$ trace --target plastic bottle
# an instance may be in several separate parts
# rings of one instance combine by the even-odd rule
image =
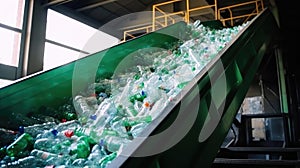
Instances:
[[[173,90],[175,81],[173,77],[169,75],[162,75],[160,80],[162,81],[160,85],[158,87],[159,89],[165,91],[165,93],[168,93],[172,88]]]
[[[108,155],[107,155],[100,160],[99,162],[100,168],[106,168],[109,163],[116,158],[117,154],[118,153],[114,152],[112,153]]]
[[[34,140],[32,136],[27,133],[24,133],[16,139],[13,143],[6,148],[6,152],[8,156],[13,157],[15,157],[19,155],[28,147],[29,147],[33,144],[33,140]]]
[[[31,155],[37,157],[35,158],[46,160],[52,157],[58,157],[59,155],[44,151],[36,149],[33,149],[30,154]]]
[[[130,132],[134,139],[135,138],[139,136],[142,131],[143,133],[143,131],[149,124],[150,123],[142,122],[144,123],[140,123],[135,125],[131,127]]]
[[[19,159],[16,161],[9,163],[5,165],[0,166],[2,167],[17,168],[23,167],[24,168],[37,167],[37,161],[34,156],[30,156],[23,158]]]
[[[90,152],[90,145],[94,145],[95,144],[91,144],[90,138],[86,136],[82,136],[78,138],[76,142],[76,146],[74,149],[74,147],[70,149],[70,154],[73,155],[75,154],[77,159],[79,158],[83,158],[85,159],[89,156]]]
[[[147,97],[145,93],[142,91],[141,93],[137,93],[129,97],[129,101],[134,104],[136,100],[137,101],[143,102],[143,100]]]
[[[196,20],[193,24],[194,27],[197,28],[198,28],[199,24],[200,26],[201,21],[200,20]]]
[[[54,122],[49,122],[41,124],[36,124],[25,127],[24,128],[24,132],[28,133],[29,134],[33,137],[35,137],[39,134],[45,133],[43,132],[46,130],[48,130],[57,126],[58,125]]]
[[[118,105],[122,105],[123,107],[127,107],[132,104],[129,100],[129,96],[132,95],[133,86],[133,82],[132,80],[128,80],[127,83],[123,89],[123,91],[118,95],[116,95],[115,100],[115,104]]]
[[[118,110],[115,105],[113,101],[110,99],[105,99],[103,103],[101,103],[101,104],[97,110],[95,114],[96,115],[96,119],[92,121],[91,122],[89,125],[92,129],[95,129],[100,130],[106,126],[115,116],[118,112]]]
[[[149,112],[152,105],[150,102],[150,101],[145,100],[141,106],[139,111],[138,116],[142,116],[148,113]]]
[[[139,110],[138,116],[140,116],[147,115],[151,109],[152,107],[156,102],[158,100],[166,94],[160,89],[159,90],[159,85],[155,85],[155,83],[151,84],[147,82],[147,84],[145,88],[145,91],[148,96],[144,99],[142,105]]]
[[[78,118],[79,121],[83,124],[85,124],[90,116],[94,114],[95,113],[95,109],[93,108],[89,105],[88,104],[85,97],[81,96],[82,95],[79,95],[75,96],[75,97],[73,101],[74,107],[76,111]]]
[[[130,127],[140,123],[146,122],[144,123],[149,123],[153,120],[152,119],[151,115],[145,115],[145,116],[129,117],[123,119],[123,125],[126,127]]]
[[[154,120],[160,115],[162,111],[165,107],[167,104],[167,96],[164,94],[159,100],[155,102],[155,103],[151,109],[147,114],[148,116],[149,114],[152,118],[152,120]]]
[[[76,155],[77,153],[77,158],[87,158],[90,153],[90,148],[88,143],[87,145],[87,143],[83,141],[79,141],[77,144],[77,151]]]
[[[72,166],[77,167],[84,167],[86,165],[87,161],[87,159],[81,158],[77,158],[79,159],[75,159],[72,163]]]
[[[105,128],[107,129],[103,129],[101,134],[101,138],[103,138],[107,136],[118,136],[119,135],[118,132],[112,129]]]
[[[145,91],[148,96],[145,98],[143,102],[147,101],[151,104],[155,103],[161,96],[162,92],[159,88],[160,84],[159,82],[153,82],[155,83],[149,82],[147,82],[145,87]],[[159,79],[158,77],[157,79]]]
[[[74,129],[82,126],[78,120],[71,120],[73,121],[69,121],[62,123],[61,123],[55,127],[53,128],[59,132],[61,132],[67,130],[74,130]]]
[[[73,130],[74,134],[74,137],[78,137],[78,138],[82,136],[86,136],[88,139],[89,143],[93,145],[97,143],[100,139],[101,134],[101,130],[93,129],[89,127],[79,127]]]
[[[95,144],[97,145],[94,145],[90,153],[90,154],[87,159],[88,159],[89,162],[92,163],[95,161],[98,161],[106,155],[108,154],[104,151],[103,146],[104,145]]]
[[[30,155],[35,157],[37,159],[41,160],[44,164],[45,165],[54,165],[52,164],[58,165],[62,165],[64,164],[66,159],[67,159],[67,155],[63,156],[63,155],[56,154],[44,151],[36,149],[33,149],[30,154]]]
[[[98,99],[97,104],[99,104],[103,102],[104,100],[104,99],[108,98],[108,95],[106,93],[102,92],[101,91],[98,95]]]
[[[132,104],[130,105],[126,107],[125,106],[126,112],[126,114],[131,117],[136,116],[138,115],[139,111],[139,109],[138,109],[133,105]]]
[[[192,66],[189,64],[183,64],[183,65],[179,67],[176,69],[176,73],[174,75],[175,83],[176,87],[177,85],[185,82],[188,82],[194,78],[196,74],[195,75],[193,71],[192,70]]]
[[[122,118],[121,120],[116,121],[111,124],[111,128],[117,133],[115,136],[119,136],[124,138],[128,138],[128,133],[125,126],[124,126]]]
[[[57,138],[59,133],[58,130],[51,128],[53,129],[48,130],[44,130],[43,133],[37,135],[36,139],[46,138],[50,138],[53,139]]]
[[[34,144],[34,148],[39,150],[46,151],[48,152],[57,154],[61,152],[62,150],[61,141],[58,139],[40,138],[42,139],[37,139]]]
[[[113,152],[121,151],[124,146],[130,142],[131,142],[131,140],[124,138],[116,136],[109,136],[105,137],[105,144],[108,151]]]

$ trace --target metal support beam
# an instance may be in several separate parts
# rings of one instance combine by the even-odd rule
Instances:
[[[85,54],[90,54],[90,53],[76,48],[66,45],[56,42],[55,41],[46,39],[45,41],[52,44],[65,48],[78,52]]]
[[[300,152],[300,148],[292,148],[276,147],[226,147],[228,148],[224,148],[224,150],[229,150],[229,152],[233,152],[252,153],[293,153],[291,152],[296,153]]]
[[[55,5],[59,5],[70,2],[71,1],[73,0],[53,0],[43,5],[43,7],[47,7]]]
[[[51,9],[73,19],[90,26],[96,29],[103,25],[103,22],[96,20],[81,13],[74,10],[63,5],[58,5],[60,6],[55,6],[51,7]]]
[[[20,52],[19,62],[17,71],[16,76],[17,79],[22,77],[26,76],[27,72],[28,59],[30,40],[30,38],[32,23],[33,12],[34,2],[35,4],[34,0],[26,0],[25,3],[23,21],[23,25],[21,41]]]
[[[289,114],[288,104],[287,97],[287,93],[285,75],[285,70],[283,65],[282,52],[280,48],[275,48],[275,53],[277,69],[278,81],[279,89],[280,97],[279,95],[280,100],[281,112],[284,114]],[[289,117],[285,118],[284,123],[286,126],[287,127],[285,132],[287,133],[285,139],[286,137],[287,145],[293,138],[293,134],[291,126],[291,122],[289,118],[287,118]]]
[[[39,1],[34,1],[33,5],[32,14],[32,19],[29,24],[31,25],[30,29],[30,33],[28,35],[28,41],[30,38],[30,42],[26,45],[28,45],[28,57],[27,55],[25,59],[24,57],[24,62],[23,66],[24,66],[23,76],[26,76],[43,70],[44,54],[45,40],[46,32],[47,12],[47,8],[44,8],[42,3]]]
[[[104,1],[92,4],[89,5],[81,8],[76,9],[76,11],[81,11],[79,12],[86,10],[98,7],[103,5],[117,1],[118,0],[108,0]]]
[[[253,165],[273,166],[271,165],[278,166],[299,166],[300,164],[300,160],[272,160],[254,159],[230,159],[220,158],[216,158],[213,163],[216,164],[234,165]]]
[[[288,113],[287,93],[286,90],[285,74],[284,65],[283,67],[282,53],[280,49],[278,47],[276,50],[275,48],[276,57],[278,76],[279,81],[278,81],[280,89],[280,100],[282,113]]]

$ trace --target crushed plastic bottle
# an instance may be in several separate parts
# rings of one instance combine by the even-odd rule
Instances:
[[[79,121],[83,124],[84,124],[88,121],[89,117],[93,115],[95,111],[95,110],[94,106],[90,105],[88,102],[88,98],[81,96],[82,95],[77,95],[74,99],[74,101],[73,101],[75,109],[77,113],[78,118],[79,116]]]
[[[89,164],[93,163],[100,160],[102,158],[107,155],[107,153],[104,148],[104,146],[99,144],[96,144],[96,146],[95,144],[91,150],[91,152],[87,159],[88,159]]]
[[[82,127],[81,123],[77,120],[71,120],[73,121],[69,121],[62,123],[61,123],[58,125],[54,127],[50,127],[53,128],[59,132],[60,132],[71,129],[71,130],[79,127]]]
[[[30,126],[24,127],[24,132],[28,133],[29,134],[33,137],[35,137],[39,134],[41,134],[46,130],[48,130],[57,126],[58,125],[54,122],[45,122],[47,123],[39,124],[35,124]]]
[[[1,165],[1,167],[17,168],[24,167],[24,168],[37,167],[37,164],[38,162],[34,156],[29,156],[27,157],[26,157],[19,159],[16,161],[11,162],[4,165]]]
[[[35,157],[36,159],[40,160],[42,164],[41,166],[54,165],[60,165],[64,164],[67,158],[66,156],[61,155],[48,152],[36,149],[33,149],[30,154],[30,155]]]

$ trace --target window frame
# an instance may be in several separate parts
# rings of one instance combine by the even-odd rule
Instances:
[[[19,47],[19,51],[17,59],[18,59],[18,65],[16,66],[9,65],[2,63],[0,63],[0,79],[11,80],[15,80],[21,77],[21,71],[23,68],[24,51],[26,39],[27,31],[28,20],[29,12],[30,1],[26,0],[24,2],[23,16],[22,20],[22,24],[21,28],[14,27],[7,25],[3,23],[0,23],[0,27],[1,29],[5,29],[13,32],[20,33],[20,38],[21,36]]]

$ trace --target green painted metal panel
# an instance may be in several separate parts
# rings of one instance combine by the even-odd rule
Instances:
[[[111,76],[122,61],[122,65],[129,67],[136,62],[130,61],[130,60],[124,63],[125,57],[141,49],[154,48],[163,48],[167,49],[179,40],[185,38],[186,27],[184,23],[180,22],[165,29],[150,33],[137,39],[126,42],[77,60],[50,70],[34,74],[26,77],[0,89],[0,127],[15,130],[21,125],[26,126],[34,124],[38,122],[27,117],[29,113],[39,113],[42,108],[47,107],[56,108],[66,103],[69,98],[83,90],[90,84],[102,78]]]

